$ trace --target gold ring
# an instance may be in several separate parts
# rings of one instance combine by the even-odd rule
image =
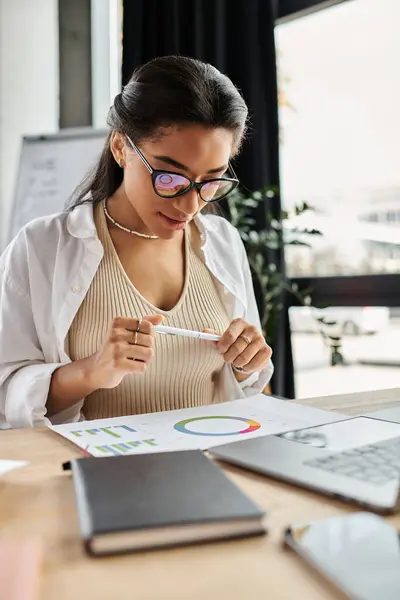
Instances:
[[[140,328],[142,320],[140,319],[138,319],[138,324],[136,330],[134,332],[134,339],[133,344],[136,345],[138,340],[138,333],[140,333]]]
[[[245,335],[244,334],[240,334],[239,337],[243,339],[247,344],[248,345],[252,344],[251,343],[251,339]]]

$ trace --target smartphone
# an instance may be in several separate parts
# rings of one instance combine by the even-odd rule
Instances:
[[[367,512],[358,512],[329,518],[308,524],[288,527],[284,535],[284,543],[322,574],[351,600],[400,600],[400,540],[398,531],[381,517]]]

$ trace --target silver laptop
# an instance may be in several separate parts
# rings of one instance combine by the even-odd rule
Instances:
[[[371,415],[280,434],[251,439],[212,448],[208,451],[217,459],[281,480],[317,491],[339,499],[352,502],[377,512],[388,513],[400,510],[400,423],[376,418]]]
[[[400,423],[400,406],[394,407],[367,413],[361,416],[363,416],[374,419],[392,422],[396,423]],[[400,389],[399,391],[399,402],[400,400]]]

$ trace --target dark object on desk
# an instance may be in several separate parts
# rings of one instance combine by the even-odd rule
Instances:
[[[366,512],[331,517],[309,524],[288,527],[284,535],[284,542],[292,549],[342,591],[351,600],[398,600],[400,596],[400,552],[399,535],[395,528],[380,517]]]
[[[220,460],[278,479],[365,507],[377,512],[388,513],[397,512],[400,508],[399,486],[400,474],[400,425],[382,421],[363,418],[356,418],[282,434],[250,439],[216,447],[209,450],[210,454]]]
[[[261,534],[265,532],[262,520],[264,515],[263,511],[235,486],[219,468],[199,451],[176,452],[110,457],[76,459],[71,461],[80,526],[87,552],[94,555],[103,555],[138,550]]]

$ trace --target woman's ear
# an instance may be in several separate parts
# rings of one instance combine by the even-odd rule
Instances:
[[[114,158],[121,168],[125,167],[126,162],[125,155],[125,143],[124,136],[120,133],[114,131],[111,136],[110,143],[110,149],[114,157]]]

